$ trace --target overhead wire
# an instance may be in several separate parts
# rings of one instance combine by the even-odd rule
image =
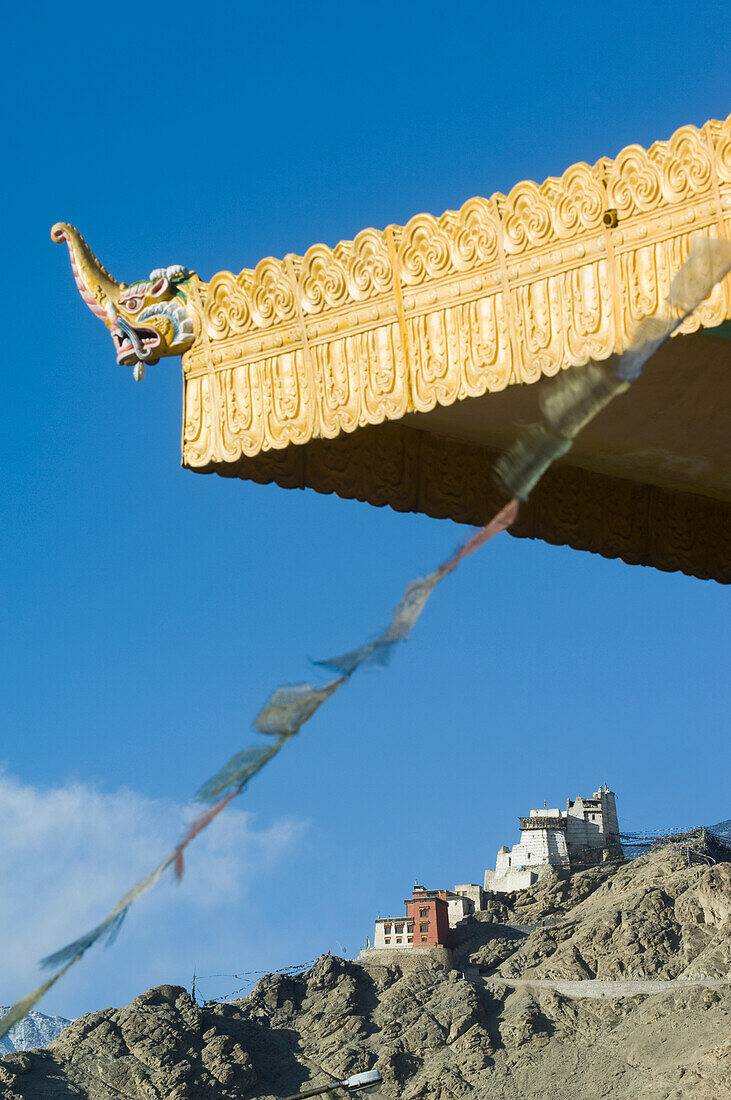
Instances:
[[[320,687],[308,682],[278,686],[253,721],[254,730],[272,740],[245,748],[234,755],[198,790],[197,800],[213,804],[191,824],[183,839],[168,853],[155,869],[132,886],[98,925],[40,961],[44,968],[58,967],[52,976],[12,1006],[0,1022],[1,1039],[96,942],[114,940],[131,906],[153,887],[171,864],[178,879],[183,873],[184,850],[252,780],[274,758],[315,713],[360,667],[386,666],[397,644],[406,641],[436,586],[468,556],[515,522],[519,508],[552,463],[570,450],[579,432],[615,397],[625,392],[640,375],[646,361],[684,322],[731,269],[731,241],[699,236],[694,240],[687,259],[674,278],[663,310],[641,322],[625,353],[604,363],[591,362],[562,373],[541,399],[542,422],[525,431],[495,464],[496,479],[510,499],[495,516],[428,576],[411,581],[394,610],[390,626],[374,640],[338,656],[312,663],[338,675]]]

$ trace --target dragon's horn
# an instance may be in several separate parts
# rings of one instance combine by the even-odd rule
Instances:
[[[83,299],[95,315],[105,322],[108,321],[107,307],[109,303],[116,304],[120,290],[124,287],[118,283],[101,264],[77,229],[72,225],[65,223],[56,223],[51,230],[51,239],[58,243],[66,242],[69,250],[73,272],[77,285]]]

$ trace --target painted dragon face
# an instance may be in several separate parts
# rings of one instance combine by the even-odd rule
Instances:
[[[129,284],[117,283],[100,263],[77,230],[66,223],[57,223],[50,232],[54,241],[68,245],[75,279],[82,297],[91,310],[105,323],[113,338],[118,364],[132,367],[135,379],[140,381],[145,372],[145,364],[155,364],[160,358],[182,354],[194,341],[194,325],[186,307],[187,287],[192,273],[179,265],[153,270],[148,279]]]

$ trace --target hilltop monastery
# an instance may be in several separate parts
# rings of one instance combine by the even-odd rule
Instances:
[[[552,808],[532,809],[528,817],[519,817],[521,840],[511,848],[504,846],[498,851],[495,870],[485,870],[484,887],[474,884],[455,885],[454,890],[428,890],[421,884],[415,884],[411,899],[405,899],[406,915],[398,917],[380,917],[376,920],[373,950],[449,949],[449,931],[467,916],[484,908],[493,895],[526,889],[547,875],[566,875],[606,861],[623,859],[614,793],[605,785],[589,797],[567,799],[565,810]]]

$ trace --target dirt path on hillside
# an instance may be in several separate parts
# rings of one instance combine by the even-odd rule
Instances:
[[[700,988],[717,989],[731,985],[731,978],[673,979],[628,979],[608,980],[586,979],[580,980],[526,979],[504,978],[498,975],[481,978],[488,989],[498,991],[506,987],[515,989],[525,987],[548,989],[565,996],[573,998],[620,998],[642,995],[662,994],[672,992],[685,992]]]

